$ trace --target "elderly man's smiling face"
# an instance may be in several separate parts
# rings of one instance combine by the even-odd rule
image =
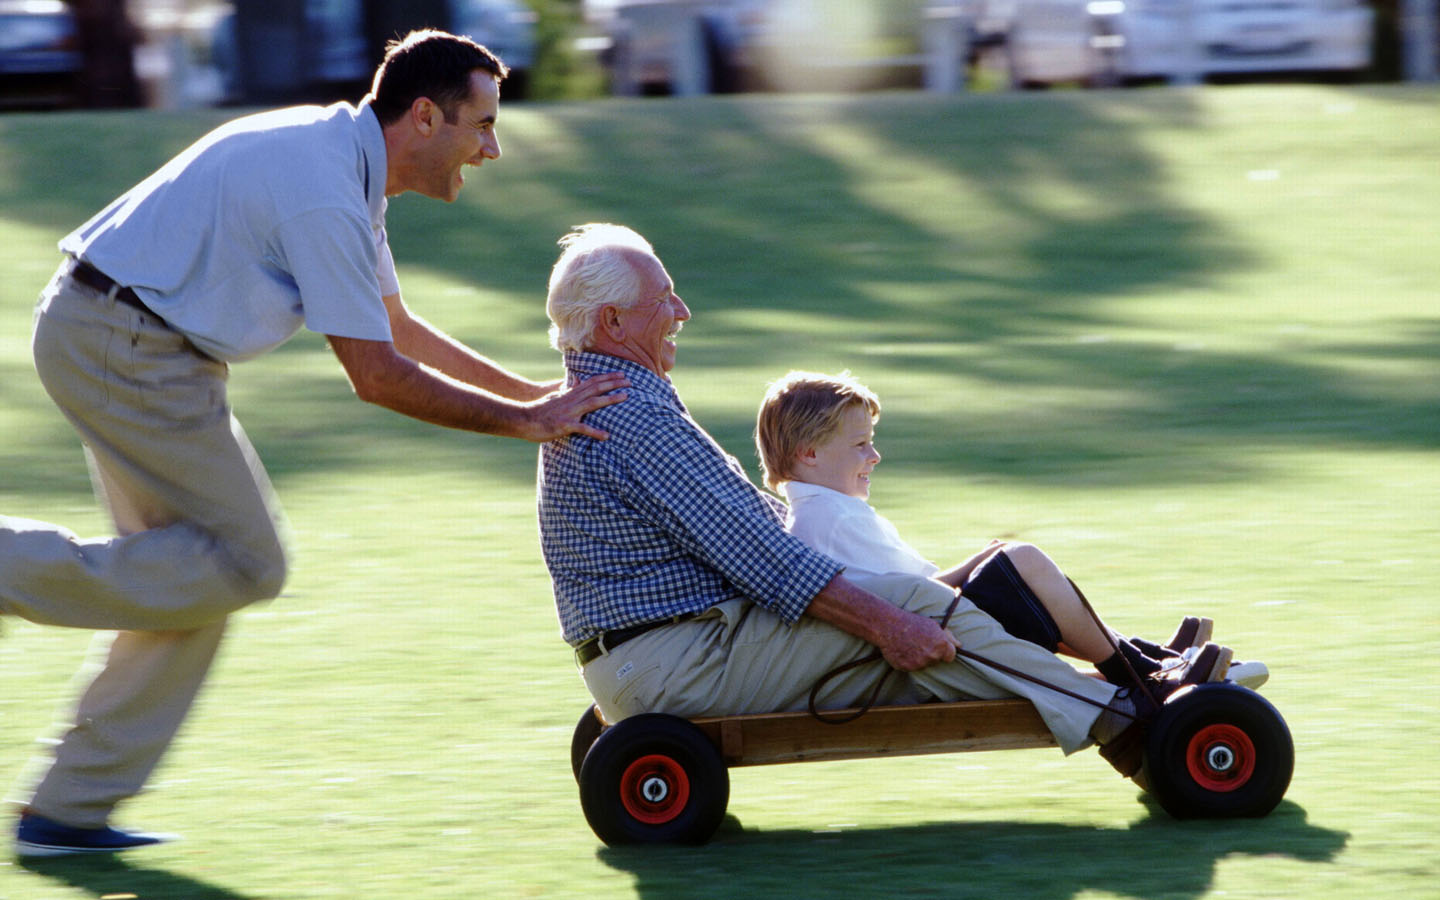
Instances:
[[[640,284],[636,301],[630,308],[615,308],[612,333],[616,346],[613,352],[640,364],[663,377],[675,364],[676,346],[673,339],[690,316],[690,312],[681,298],[675,293],[673,282],[661,263],[652,256],[632,251],[627,256]]]

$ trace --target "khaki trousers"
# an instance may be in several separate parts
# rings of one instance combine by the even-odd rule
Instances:
[[[792,626],[747,601],[734,600],[718,605],[696,619],[651,630],[585,665],[582,676],[603,715],[611,722],[643,712],[664,712],[685,717],[804,710],[814,682],[833,668],[874,651],[870,644],[809,616]],[[1091,744],[1089,731],[1101,708],[963,658],[913,672],[892,674],[878,702],[887,704],[1022,697],[1032,702],[1066,755]],[[962,598],[947,626],[965,649],[1074,692],[1104,705],[1114,696],[1115,687],[1083,674],[1042,647],[1007,634],[992,618]],[[955,594],[940,582],[905,574],[854,579],[856,584],[901,607],[940,620]],[[820,708],[838,709],[861,704],[887,669],[883,661],[856,668],[828,682],[817,701]]]
[[[79,679],[79,699],[59,744],[32,764],[12,798],[57,821],[84,827],[102,825],[116,804],[140,790],[179,728],[214,658],[229,614],[247,604],[278,595],[286,573],[282,518],[265,471],[226,402],[227,366],[205,357],[156,317],[71,280],[67,262],[44,292],[36,313],[32,350],[42,383],[83,440],[97,494],[109,511],[120,537],[83,540],[56,525],[0,516],[0,611],[44,624],[103,630]]]

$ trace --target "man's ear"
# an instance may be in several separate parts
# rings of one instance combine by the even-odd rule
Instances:
[[[433,101],[423,96],[415,99],[410,108],[410,118],[417,132],[426,137],[432,136],[444,120],[443,113]]]
[[[621,315],[622,309],[617,306],[608,304],[601,307],[597,320],[597,327],[608,337],[613,341],[619,342],[623,339],[625,331]]]

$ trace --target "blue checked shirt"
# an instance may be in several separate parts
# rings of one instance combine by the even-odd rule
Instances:
[[[606,442],[575,435],[542,446],[538,482],[539,522],[542,550],[551,575],[564,640],[575,646],[599,633],[703,610],[725,600],[745,597],[792,624],[802,616],[810,601],[843,567],[783,531],[784,505],[756,489],[739,465],[692,419],[670,383],[637,364],[603,354],[566,353],[567,382],[573,384],[602,373],[621,371],[632,381],[627,400],[590,413],[586,422],[610,433]]]

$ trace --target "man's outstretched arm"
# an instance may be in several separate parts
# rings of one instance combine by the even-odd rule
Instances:
[[[589,412],[625,400],[625,393],[612,393],[630,383],[619,373],[596,376],[568,390],[526,402],[509,399],[427,367],[398,351],[391,342],[329,336],[328,340],[360,399],[426,422],[442,426],[528,440],[541,443],[573,433],[604,440],[607,434],[580,421]]]
[[[561,382],[537,383],[513,373],[440,330],[421,317],[411,312],[398,293],[383,298],[389,320],[395,349],[403,355],[460,382],[508,399],[525,402],[538,400],[560,389]]]

